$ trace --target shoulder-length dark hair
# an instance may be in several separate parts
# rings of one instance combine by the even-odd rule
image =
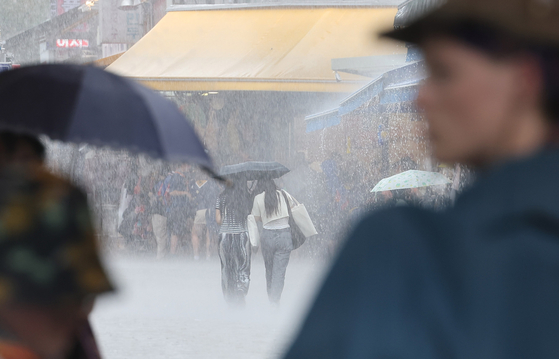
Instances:
[[[234,181],[219,195],[220,207],[219,209],[223,217],[225,214],[238,223],[245,223],[247,218],[251,211],[250,195],[245,181]]]

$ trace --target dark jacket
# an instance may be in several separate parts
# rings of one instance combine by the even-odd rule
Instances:
[[[362,221],[351,235],[324,284],[299,335],[287,355],[286,359],[307,358],[415,358],[559,358],[559,226],[559,151],[547,150],[531,158],[506,164],[483,174],[474,186],[460,197],[454,208],[442,213],[436,213],[414,208],[396,208],[374,214]]]

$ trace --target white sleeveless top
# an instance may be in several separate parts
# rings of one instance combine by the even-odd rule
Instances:
[[[288,219],[289,221],[289,214],[288,209],[286,205],[284,197],[281,191],[277,191],[279,198],[279,206],[278,211],[270,216],[266,215],[265,204],[265,194],[264,192],[256,196],[253,203],[252,215],[263,218],[262,219],[264,229],[268,229],[273,230],[289,228]],[[286,193],[291,206],[293,205],[290,194]]]

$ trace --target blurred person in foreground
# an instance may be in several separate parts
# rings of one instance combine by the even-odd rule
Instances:
[[[36,166],[12,166],[0,170],[0,357],[7,359],[99,358],[91,330],[87,324],[87,317],[92,308],[95,296],[113,289],[98,259],[94,232],[85,195],[70,183],[55,176]]]
[[[454,208],[441,213],[410,207],[393,208],[370,215],[356,227],[332,268],[300,332],[285,358],[559,358],[559,224],[559,25],[559,1],[519,0],[449,0],[446,4],[405,28],[387,34],[393,38],[418,44],[424,53],[430,75],[420,91],[418,104],[425,112],[435,156],[444,162],[467,164],[480,170],[477,182],[459,197]]]
[[[247,218],[251,210],[250,196],[246,180],[237,178],[232,180],[218,197],[216,205],[216,222],[220,225],[218,246],[221,263],[221,279],[223,295],[227,303],[232,307],[243,307],[250,283],[251,255],[251,245],[248,235]]]
[[[42,171],[46,158],[46,150],[44,145],[40,139],[35,136],[26,134],[9,131],[2,131],[0,134],[0,173],[4,171],[14,177],[14,169],[20,171],[24,174],[31,169]],[[95,338],[86,315],[85,320],[80,320],[78,327],[74,334],[74,342],[72,352],[66,358],[98,359],[100,356]],[[14,356],[10,353],[2,353],[8,359]],[[8,345],[4,345],[3,349],[11,348],[15,347]],[[21,352],[16,346],[16,354]],[[48,236],[43,238],[48,241]],[[0,357],[3,357],[1,351]]]

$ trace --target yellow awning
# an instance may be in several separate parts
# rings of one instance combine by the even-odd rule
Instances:
[[[116,54],[96,60],[91,63],[92,64],[99,67],[104,68],[108,67],[110,65],[124,54],[124,52]]]
[[[341,81],[337,81],[331,67],[331,60],[335,58],[401,54],[406,52],[405,46],[385,39],[378,39],[374,34],[391,27],[397,8],[365,7],[347,8],[270,8],[183,11],[169,12],[150,32],[106,69],[118,74],[138,80],[155,89],[165,91],[286,91],[309,92],[354,92],[371,79],[340,72]]]

